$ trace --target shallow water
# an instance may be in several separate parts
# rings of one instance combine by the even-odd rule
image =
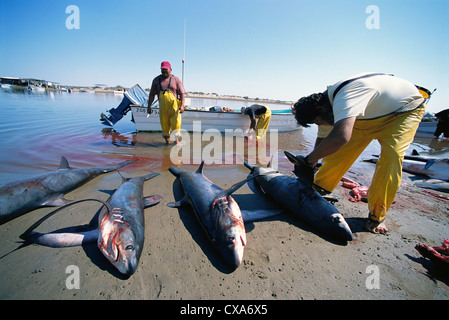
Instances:
[[[102,125],[99,120],[100,113],[117,106],[122,99],[122,95],[86,93],[82,92],[39,94],[22,91],[17,92],[0,89],[0,149],[2,153],[0,164],[0,185],[20,179],[55,170],[58,166],[61,156],[65,156],[72,167],[78,168],[94,166],[105,166],[131,159],[138,160],[132,165],[135,169],[149,172],[165,170],[173,165],[170,155],[173,146],[166,146],[160,133],[135,132],[135,127],[129,114],[116,124],[113,129]],[[312,150],[316,135],[316,126],[309,128],[278,134],[277,141],[271,141],[267,135],[266,156],[279,152],[279,166],[288,169],[290,165],[281,152],[287,150],[300,154],[306,154]],[[415,139],[412,147],[423,153],[449,157],[449,144],[447,140],[438,140],[428,136]],[[191,106],[221,105],[236,109],[249,103],[224,100],[196,99],[191,99]],[[197,165],[203,156],[209,156],[210,139],[202,141],[200,154],[190,154],[191,164]],[[232,158],[237,163],[235,140],[232,146],[226,145],[223,137],[221,147],[222,154],[222,159]],[[379,152],[378,142],[373,142],[360,157],[368,157]],[[249,146],[244,144],[244,157],[248,156]],[[273,109],[286,107],[281,105],[270,105]]]

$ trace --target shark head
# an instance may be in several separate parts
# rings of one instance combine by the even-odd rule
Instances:
[[[129,228],[127,224],[120,215],[116,213],[113,219],[108,219],[108,215],[105,215],[100,226],[100,233],[98,239],[98,247],[105,257],[124,275],[130,275],[134,274],[137,268],[142,248],[138,244],[137,238],[134,232]]]
[[[241,212],[239,206],[231,196],[224,196],[214,202],[212,209],[212,216],[216,217],[218,226],[215,241],[217,248],[227,263],[236,268],[240,265],[243,259],[244,248],[246,245],[246,232]]]

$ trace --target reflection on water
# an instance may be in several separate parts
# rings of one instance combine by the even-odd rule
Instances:
[[[216,132],[212,135],[201,133],[184,133],[181,145],[176,147],[172,144],[167,146],[160,133],[144,132],[121,133],[111,129],[103,129],[102,132],[104,140],[101,145],[111,144],[120,149],[120,153],[129,152],[134,158],[145,159],[150,153],[153,160],[156,156],[161,162],[160,169],[165,170],[169,167],[180,162],[185,165],[199,165],[203,159],[209,164],[218,165],[242,164],[244,160],[257,165],[268,165],[272,155],[277,156],[281,150],[294,150],[298,153],[305,153],[311,151],[313,143],[311,137],[306,137],[302,129],[291,132],[281,133],[275,137],[269,131],[264,142],[252,140],[248,141],[239,135],[233,135],[227,136],[223,133]]]
[[[116,124],[113,129],[103,126],[99,120],[100,113],[119,104],[123,97],[109,94],[75,93],[53,93],[49,95],[0,91],[0,107],[2,114],[0,118],[0,148],[2,152],[0,163],[0,184],[43,173],[54,170],[58,167],[61,156],[65,156],[73,167],[105,166],[117,163],[131,158],[137,160],[131,167],[143,171],[162,171],[173,165],[170,159],[171,146],[166,146],[160,133],[137,132],[129,114]],[[277,138],[277,148],[280,153],[279,160],[279,168],[287,169],[292,167],[283,156],[283,149],[298,154],[306,154],[312,151],[317,131],[316,126],[312,127],[279,134]],[[425,137],[417,136],[411,147],[424,154],[449,158],[449,139],[438,140],[430,136]],[[219,156],[224,160],[229,159],[237,162],[236,141],[230,150],[224,137],[222,137],[223,155]],[[375,140],[361,155],[366,158],[379,153],[380,147]],[[200,145],[201,152],[207,151],[211,141],[203,138]],[[269,133],[267,137],[266,154],[268,157],[273,150]],[[195,163],[202,159],[192,152],[190,160]],[[248,157],[248,148],[247,143],[244,147],[243,157]],[[223,101],[222,105],[229,105],[229,101]],[[214,100],[214,104],[221,104]]]

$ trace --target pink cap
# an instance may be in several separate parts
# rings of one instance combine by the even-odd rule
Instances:
[[[161,64],[161,69],[171,69],[171,64],[167,61],[163,61]]]

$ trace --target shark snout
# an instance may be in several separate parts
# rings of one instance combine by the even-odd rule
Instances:
[[[119,260],[114,263],[117,269],[124,275],[130,276],[134,274],[136,272],[138,265],[138,260],[134,257],[127,257]]]
[[[331,216],[332,220],[332,223],[336,224],[336,236],[340,239],[344,241],[352,241],[353,239],[353,235],[351,229],[342,215],[338,213],[336,213]]]
[[[132,275],[136,272],[137,268],[138,265],[137,260],[133,259],[132,260],[128,262],[126,271],[124,272],[123,273],[127,275]]]
[[[227,246],[226,251],[225,258],[228,263],[235,268],[236,268],[241,264],[243,260],[244,248],[246,244],[246,241],[245,236],[239,235],[236,237],[232,236],[228,237],[227,242]]]

